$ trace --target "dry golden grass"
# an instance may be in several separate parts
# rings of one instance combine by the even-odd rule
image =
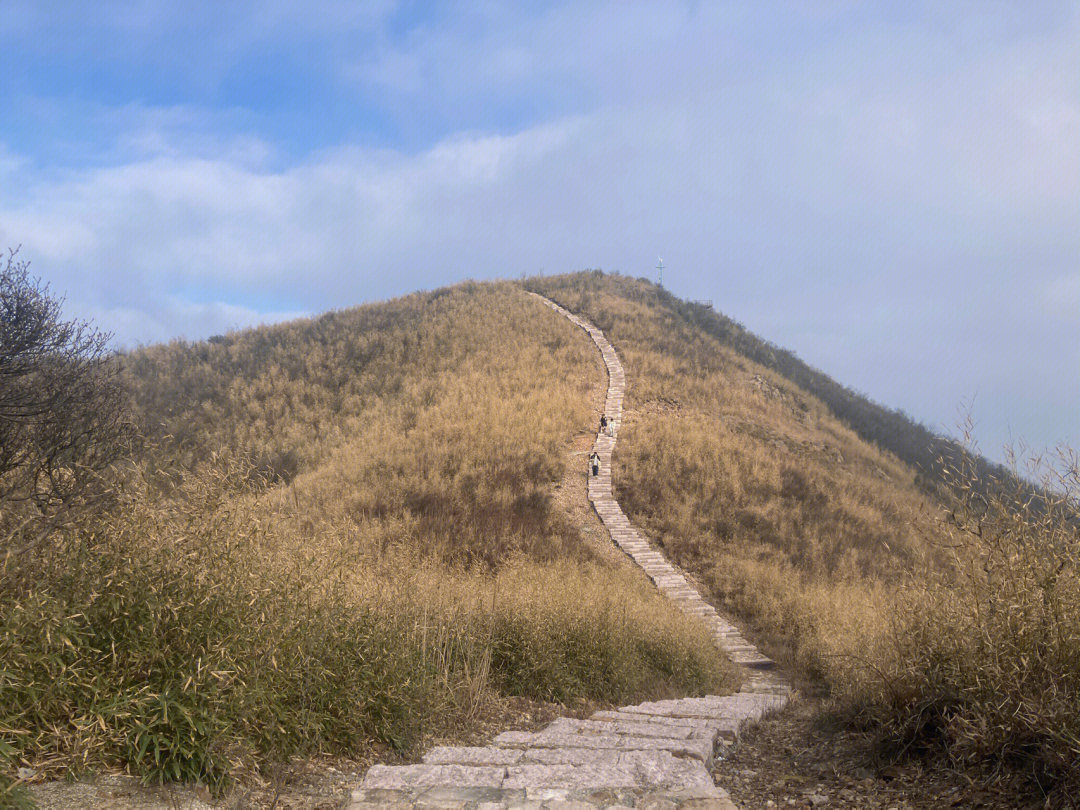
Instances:
[[[291,484],[278,492],[305,521],[299,530],[319,536],[319,527],[336,536],[346,532],[354,547],[377,547],[405,543],[454,558],[495,565],[501,555],[523,550],[538,558],[580,553],[577,535],[549,505],[550,487],[562,477],[564,452],[573,434],[591,423],[592,358],[587,343],[511,286],[465,286],[233,336],[206,344],[153,347],[132,357],[129,366],[139,412],[169,442],[163,463],[196,466],[208,450],[224,448],[253,460],[271,479]]]
[[[630,514],[678,563],[699,574],[716,595],[776,642],[810,675],[824,676],[851,637],[851,624],[873,623],[884,587],[896,584],[908,573],[933,563],[941,555],[924,541],[938,507],[915,486],[915,473],[898,459],[861,439],[815,398],[685,321],[650,284],[628,278],[581,274],[531,282],[571,309],[589,314],[614,342],[628,368],[627,410],[616,455],[615,482],[618,497]]]
[[[946,752],[953,762],[996,775],[1019,775],[1048,806],[1074,806],[1080,785],[1080,455],[1063,448],[1054,460],[1034,459],[1025,471],[1042,484],[1036,492],[1015,477],[984,479],[974,458],[946,470],[957,494],[935,540],[952,564],[907,581],[892,605],[887,632],[864,636],[860,659],[875,661],[874,671],[854,665],[841,693],[846,704],[870,725],[885,728],[893,745],[903,750]]]
[[[153,441],[109,506],[59,531],[34,556],[0,569],[0,759],[53,771],[122,764],[150,778],[221,783],[230,776],[316,751],[356,754],[377,745],[411,751],[430,737],[459,738],[513,695],[548,701],[617,701],[724,689],[734,680],[700,628],[658,597],[641,576],[582,538],[583,488],[572,486],[575,440],[595,427],[597,366],[593,348],[575,328],[510,284],[468,285],[198,343],[152,347],[125,358],[133,403]],[[922,473],[867,439],[907,423],[819,379],[820,400],[776,371],[793,362],[757,363],[773,350],[743,333],[704,328],[706,316],[645,282],[590,273],[530,281],[530,285],[604,328],[627,367],[627,407],[615,461],[616,493],[631,517],[805,677],[829,691],[851,716],[883,729],[901,749],[944,751],[957,762],[1023,770],[1059,798],[1079,787],[1080,648],[1076,457],[1039,492],[1006,476],[988,481],[985,461],[954,469],[958,454]],[[916,426],[888,446],[913,447],[925,431]]]
[[[0,574],[0,658],[0,728],[8,770],[25,763],[52,773],[109,765],[125,767],[153,780],[196,780],[218,787],[235,775],[317,752],[358,755],[377,744],[411,752],[429,737],[459,738],[502,702],[517,696],[572,705],[583,700],[611,702],[730,689],[735,675],[712,647],[705,629],[664,602],[638,573],[596,555],[552,492],[567,477],[574,437],[593,428],[596,360],[586,336],[512,285],[468,285],[200,343],[151,347],[124,358],[134,406],[152,440],[107,509],[60,530],[32,559],[8,560]]]
[[[830,692],[849,715],[882,731],[898,750],[935,751],[958,763],[979,764],[1029,776],[1059,800],[1080,788],[1080,683],[1080,587],[1077,463],[1070,454],[1041,491],[954,446],[937,442],[945,457],[919,472],[873,442],[884,428],[909,432],[884,443],[911,450],[910,460],[921,461],[932,448],[916,446],[926,430],[857,397],[730,324],[706,330],[707,316],[644,281],[586,273],[528,281],[529,287],[592,319],[611,339],[627,367],[628,393],[613,475],[618,496],[627,511],[678,563],[699,575],[717,598],[741,617],[797,672]],[[837,393],[828,405],[747,354],[790,368],[822,390]],[[852,417],[859,434],[836,416]]]

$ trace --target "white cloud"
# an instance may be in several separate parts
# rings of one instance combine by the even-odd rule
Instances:
[[[456,137],[418,156],[350,148],[327,152],[306,163],[280,172],[263,171],[234,161],[162,156],[112,167],[83,170],[23,190],[21,201],[0,200],[0,241],[20,243],[37,270],[71,292],[73,301],[124,301],[126,311],[143,295],[149,300],[187,288],[218,289],[235,298],[250,297],[255,289],[277,298],[325,308],[375,295],[403,291],[384,274],[387,266],[401,268],[418,283],[428,270],[427,258],[409,250],[462,237],[476,213],[474,208],[455,210],[455,202],[512,180],[516,173],[564,146],[576,124],[566,122],[509,136]],[[144,340],[161,330],[139,330],[124,339]],[[151,321],[124,316],[131,328]]]
[[[6,199],[0,190],[0,240],[24,244],[42,271],[75,277],[71,284],[106,299],[119,291],[219,286],[236,299],[253,285],[306,308],[396,292],[433,277],[449,281],[461,273],[484,274],[599,264],[631,270],[636,252],[683,254],[683,266],[715,267],[731,258],[781,277],[833,262],[833,274],[929,273],[936,277],[944,254],[1021,254],[1034,244],[1062,253],[1074,244],[1080,184],[1075,144],[1080,141],[1080,104],[1055,75],[1068,40],[1028,45],[991,70],[982,62],[950,73],[934,86],[901,83],[869,93],[844,70],[820,79],[813,93],[788,94],[785,76],[694,95],[615,104],[508,135],[457,134],[417,154],[354,147],[326,150],[288,168],[268,168],[268,146],[186,136],[204,128],[196,111],[180,108],[135,115],[128,162],[39,179]],[[975,101],[965,102],[977,77],[987,77]],[[1026,92],[1017,91],[1013,75],[1027,74]],[[859,267],[860,251],[880,264]],[[926,268],[901,267],[922,255]],[[388,267],[402,276],[396,283],[385,275]],[[1060,271],[1050,260],[1044,272]]]
[[[1045,346],[1074,345],[1080,319],[1074,268],[1080,245],[1080,76],[1074,69],[1080,26],[980,49],[957,48],[953,36],[877,26],[815,53],[756,52],[757,41],[739,42],[724,27],[745,8],[589,7],[580,15],[556,7],[527,28],[492,22],[475,39],[452,25],[419,33],[350,69],[419,116],[436,109],[504,103],[523,88],[567,84],[568,108],[502,136],[465,128],[416,153],[345,145],[288,163],[261,138],[218,134],[230,113],[207,114],[190,107],[124,110],[130,121],[107,165],[45,176],[29,174],[21,156],[0,150],[0,171],[19,175],[18,188],[0,183],[0,245],[22,243],[36,270],[127,343],[183,334],[191,337],[470,278],[597,266],[637,275],[650,273],[658,252],[669,262],[668,285],[690,297],[706,299],[854,386],[934,422],[948,422],[959,400],[979,390],[979,405],[997,413],[1025,412],[1024,392],[1037,387],[1060,404],[1076,400],[1059,368],[1075,358],[1045,359]],[[1038,431],[1065,436],[1069,416],[1040,414]]]

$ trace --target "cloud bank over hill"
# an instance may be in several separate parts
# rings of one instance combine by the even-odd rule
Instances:
[[[1071,4],[924,7],[886,4],[775,5],[573,4],[463,14],[423,13],[404,5],[307,4],[303,17],[288,8],[203,7],[187,22],[149,3],[87,20],[77,10],[45,19],[32,4],[16,4],[0,28],[8,112],[0,126],[0,244],[17,245],[76,311],[94,316],[126,345],[181,335],[194,337],[461,280],[596,267],[645,276],[663,254],[668,287],[684,297],[713,299],[719,308],[841,380],[931,423],[948,428],[958,404],[973,397],[984,445],[992,454],[1011,431],[1038,444],[1079,437],[1072,406],[1080,397],[1080,105],[1080,12]]]

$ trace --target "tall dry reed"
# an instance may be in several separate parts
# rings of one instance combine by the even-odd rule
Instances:
[[[1076,451],[1062,448],[1054,461],[1035,460],[1027,471],[1042,483],[1036,492],[1016,478],[981,480],[979,467],[969,461],[945,467],[958,495],[934,539],[949,555],[952,565],[906,582],[896,598],[887,632],[871,639],[877,643],[867,654],[874,667],[852,667],[843,695],[850,709],[884,730],[896,750],[944,751],[954,762],[997,775],[1019,773],[1031,780],[1053,805],[1066,805],[1080,793],[1080,465]]]

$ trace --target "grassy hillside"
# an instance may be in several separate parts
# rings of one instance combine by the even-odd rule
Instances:
[[[757,364],[776,373],[820,401],[832,415],[861,438],[894,455],[917,472],[916,484],[931,494],[948,481],[949,471],[963,460],[974,465],[979,480],[1008,476],[1008,470],[980,456],[966,454],[963,446],[951,438],[935,433],[902,412],[877,403],[806,364],[793,353],[753,334],[736,322],[711,308],[678,299],[659,289],[656,293],[665,307],[674,311],[689,324]]]
[[[600,379],[587,344],[528,304],[516,289],[466,286],[192,344],[178,343],[149,348],[130,357],[127,364],[136,411],[150,434],[165,444],[155,457],[196,468],[210,453],[223,451],[250,461],[271,483],[284,483],[293,506],[323,522],[343,522],[365,548],[403,543],[467,563],[478,557],[491,566],[518,549],[537,559],[588,556],[575,531],[550,505],[551,487],[562,480],[565,448],[573,435],[589,429],[594,389]]]
[[[147,438],[145,449],[104,508],[60,530],[34,555],[5,560],[0,603],[0,728],[9,769],[26,764],[53,773],[110,765],[125,767],[154,780],[195,780],[217,786],[252,769],[264,772],[293,756],[328,752],[364,758],[375,748],[412,751],[429,738],[467,739],[491,717],[512,717],[520,702],[612,702],[731,689],[735,678],[702,629],[660,598],[641,575],[608,552],[585,505],[583,455],[596,422],[604,381],[594,349],[574,327],[512,285],[467,285],[202,342],[149,347],[123,359],[133,408]]]
[[[597,422],[605,381],[595,349],[580,331],[512,284],[466,285],[198,342],[149,347],[122,358],[131,408],[146,441],[100,509],[58,528],[32,553],[0,561],[0,782],[20,764],[56,773],[119,765],[153,779],[202,781],[216,786],[252,770],[265,774],[295,755],[409,752],[433,737],[464,740],[539,703],[615,702],[734,688],[735,677],[698,626],[680,615],[611,549],[586,501],[583,457]],[[1080,552],[1077,456],[1065,455],[1048,485],[1035,490],[895,413],[869,402],[706,308],[679,301],[650,283],[593,272],[530,280],[526,285],[594,321],[611,339],[627,368],[626,414],[615,459],[615,491],[632,519],[800,676],[903,751],[924,751],[1027,776],[1059,798],[1080,787]]]
[[[1080,766],[1080,666],[1080,542],[1078,457],[1066,453],[1040,490],[850,391],[704,307],[681,302],[649,282],[595,272],[529,280],[528,286],[600,325],[625,360],[628,384],[625,417],[614,464],[616,494],[631,517],[681,565],[696,574],[715,598],[745,620],[785,662],[904,749],[944,751],[952,761],[1021,771],[1061,798],[1075,788]]]
[[[720,599],[786,647],[791,660],[816,679],[829,674],[836,643],[851,636],[850,622],[871,621],[883,585],[896,582],[906,572],[933,562],[934,550],[926,541],[936,506],[916,485],[916,471],[891,454],[866,441],[834,415],[826,403],[707,332],[682,306],[652,284],[619,277],[582,274],[539,281],[533,285],[574,311],[585,311],[603,328],[623,356],[629,382],[624,426],[617,454],[614,482],[623,507],[682,565],[698,574]]]

